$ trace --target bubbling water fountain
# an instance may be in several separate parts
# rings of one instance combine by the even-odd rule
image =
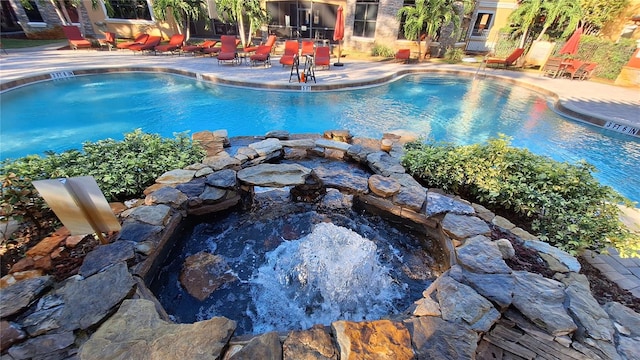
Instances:
[[[178,239],[167,260],[150,287],[166,311],[176,322],[188,323],[218,316],[224,316],[237,322],[236,335],[305,329],[317,324],[327,325],[336,320],[374,320],[400,313],[421,297],[421,293],[436,278],[431,269],[436,267],[436,262],[423,248],[420,235],[411,233],[377,216],[350,209],[323,211],[314,205],[289,202],[280,202],[245,212],[237,212],[206,219],[201,218],[191,219],[180,232],[184,238]],[[203,281],[196,286],[197,296],[188,290],[183,275],[190,258],[216,258],[214,269],[221,272],[216,276],[207,278],[210,268],[204,269]],[[216,285],[203,295],[200,287],[211,287],[212,280]]]
[[[316,225],[310,234],[298,240],[283,243],[277,248],[266,255],[266,262],[257,269],[251,282],[251,293],[256,305],[256,313],[251,314],[254,331],[265,332],[279,329],[308,328],[316,324],[328,324],[337,319],[357,321],[376,319],[397,311],[394,306],[394,301],[403,297],[406,287],[394,281],[389,269],[379,262],[376,244],[353,231],[330,223],[321,223]]]

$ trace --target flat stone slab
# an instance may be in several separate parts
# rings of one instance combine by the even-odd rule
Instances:
[[[488,235],[492,232],[486,222],[474,216],[460,215],[453,213],[447,213],[442,222],[442,229],[453,238],[459,240],[463,240],[463,239],[478,235]]]
[[[163,184],[177,184],[184,183],[188,182],[193,179],[196,172],[195,170],[187,170],[177,169],[166,172],[156,179],[156,183]]]
[[[426,203],[425,216],[431,217],[439,214],[452,213],[460,215],[471,215],[475,214],[474,208],[468,204],[448,196],[437,193],[438,192],[428,191],[426,197],[427,205]]]
[[[38,298],[41,293],[53,284],[51,276],[40,276],[38,277],[20,281],[0,290],[0,316],[4,318],[8,317],[27,307],[32,302]]]
[[[295,185],[300,185],[304,184],[312,169],[310,169],[298,164],[260,164],[255,166],[238,171],[237,175],[239,180],[247,184],[268,187],[281,187]]]
[[[152,301],[139,299],[137,300],[125,300],[116,314],[103,323],[93,335],[82,346],[79,352],[80,358],[84,360],[123,359],[203,360],[222,359],[222,352],[235,329],[236,325],[234,321],[221,317],[217,317],[192,324],[178,324],[170,323],[160,319]]]
[[[350,144],[344,142],[325,139],[318,139],[315,141],[315,145],[321,147],[338,150],[344,151],[348,151],[351,146]]]

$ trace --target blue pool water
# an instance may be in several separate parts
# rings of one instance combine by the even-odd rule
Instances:
[[[121,139],[123,134],[137,128],[170,137],[176,132],[227,129],[230,136],[249,135],[264,135],[267,131],[284,129],[294,133],[319,133],[331,129],[348,129],[356,136],[379,138],[386,131],[405,129],[422,135],[426,138],[462,144],[483,142],[502,133],[512,137],[514,146],[527,148],[535,153],[573,163],[584,158],[600,170],[594,175],[603,183],[611,186],[630,199],[640,202],[640,141],[636,138],[563,118],[549,109],[545,97],[520,87],[497,83],[489,79],[477,80],[428,75],[412,75],[386,85],[366,89],[319,93],[283,92],[256,90],[219,86],[167,74],[105,74],[35,84],[3,93],[0,98],[0,159],[14,158],[30,154],[41,154],[47,150],[61,151],[71,148],[80,148],[82,142],[110,138]]]

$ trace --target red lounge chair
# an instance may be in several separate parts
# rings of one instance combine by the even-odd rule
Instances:
[[[302,56],[309,55],[313,56],[315,51],[315,45],[314,41],[307,40],[303,40],[301,44],[301,51],[300,55]]]
[[[147,51],[149,52],[154,51],[155,47],[160,44],[162,38],[159,36],[149,36],[144,44],[136,44],[129,46],[128,50],[129,49],[135,52],[143,52]]]
[[[207,40],[202,43],[197,45],[190,45],[184,46],[181,48],[183,53],[193,53],[195,57],[196,53],[202,53],[204,49],[211,48],[215,46],[218,42],[217,40]]]
[[[149,36],[148,34],[140,34],[136,36],[136,37],[133,41],[120,43],[115,46],[119,49],[127,49],[131,46],[135,44],[144,44],[147,40]]]
[[[244,48],[244,52],[253,52],[257,51],[260,46],[268,46],[271,50],[275,44],[277,37],[276,35],[270,35],[265,43],[257,46],[248,47]]]
[[[116,34],[112,32],[105,32],[105,37],[102,39],[98,39],[98,41],[101,47],[107,47],[110,52],[116,45]]]
[[[395,55],[395,60],[403,62],[408,63],[410,58],[410,49],[399,49]]]
[[[315,65],[316,67],[321,66],[326,66],[329,70],[330,66],[330,48],[327,46],[320,46],[316,48],[315,57]]]
[[[497,58],[489,57],[484,60],[487,66],[490,64],[496,64],[497,66],[502,65],[506,68],[514,65],[517,60],[522,56],[524,52],[524,48],[517,48],[506,58]]]
[[[250,62],[252,66],[258,63],[259,62],[263,62],[264,66],[271,65],[270,59],[271,47],[266,45],[262,45],[257,48],[256,52],[250,56]]]
[[[218,65],[222,61],[229,61],[235,65],[238,61],[237,46],[239,42],[234,36],[224,35],[221,38],[221,46],[218,55]]]
[[[280,59],[280,63],[284,66],[286,65],[293,66],[295,59],[298,55],[299,46],[297,40],[287,40],[285,43],[284,53]]]
[[[574,78],[577,78],[581,80],[587,80],[590,78],[598,64],[596,63],[586,63],[583,69],[579,69],[576,73]]]
[[[69,42],[71,49],[76,50],[79,48],[91,48],[93,44],[82,36],[78,27],[74,26],[62,26],[63,31]]]
[[[573,80],[573,79],[580,78],[585,69],[588,64],[579,60],[571,60],[570,65],[566,66],[566,67],[563,72],[563,76],[566,76]]]
[[[206,54],[210,54],[211,56],[216,55],[221,52],[223,46],[215,47],[211,46],[213,47],[206,48],[201,51]],[[235,39],[235,49],[241,42],[241,40],[237,39]],[[220,42],[222,46],[222,37],[224,37],[226,35],[222,35],[224,36],[221,36],[221,40]],[[229,37],[234,38],[233,36],[229,36]]]
[[[162,44],[155,47],[155,51],[158,52],[169,52],[173,53],[181,48],[183,44],[185,36],[182,34],[174,34],[170,39],[168,44]]]

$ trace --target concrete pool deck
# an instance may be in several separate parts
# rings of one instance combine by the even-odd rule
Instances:
[[[289,82],[290,68],[279,65],[279,55],[272,56],[272,67],[222,64],[218,65],[217,58],[167,55],[143,55],[129,51],[57,50],[67,43],[17,50],[10,49],[0,55],[0,88],[4,90],[28,82],[50,79],[53,72],[65,77],[65,72],[152,71],[170,71],[197,78],[234,85],[243,85],[294,91],[335,90],[352,87],[371,85],[391,80],[402,74],[414,72],[427,72],[461,74],[491,81],[494,77],[540,91],[551,99],[559,110],[571,116],[609,128],[613,131],[629,133],[640,129],[640,88],[621,87],[597,82],[546,78],[535,72],[529,72],[495,69],[477,70],[479,64],[453,65],[427,62],[418,64],[403,64],[390,61],[376,62],[349,59],[348,53],[342,61],[345,66],[316,70],[316,83],[297,84]],[[640,259],[621,259],[612,251],[610,255],[585,256],[589,261],[597,267],[610,279],[640,298]],[[640,227],[640,211],[634,209],[629,217],[631,222]]]

